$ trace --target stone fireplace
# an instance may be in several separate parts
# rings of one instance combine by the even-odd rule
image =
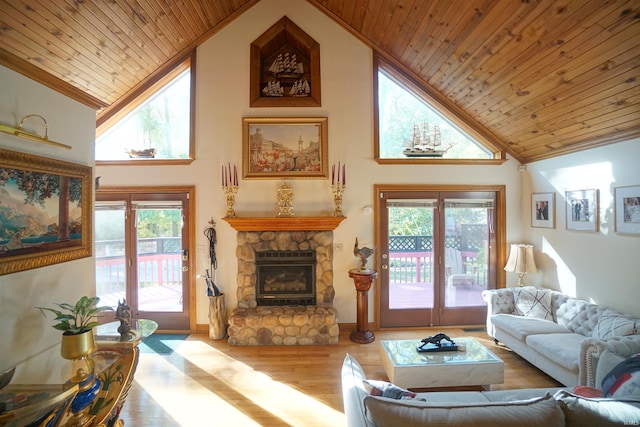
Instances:
[[[339,335],[338,314],[333,305],[335,293],[333,285],[333,230],[344,218],[225,218],[238,231],[236,253],[238,262],[237,291],[238,307],[232,310],[228,331],[230,345],[294,345],[337,344]]]

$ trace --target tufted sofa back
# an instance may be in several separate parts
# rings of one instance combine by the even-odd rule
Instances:
[[[551,291],[551,307],[554,321],[560,325],[565,327],[573,332],[590,337],[601,315],[608,308],[590,303],[586,301],[570,297],[557,291]]]

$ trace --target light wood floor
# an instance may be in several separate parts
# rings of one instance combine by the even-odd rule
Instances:
[[[142,354],[131,390],[121,416],[127,427],[257,426],[345,426],[340,381],[340,369],[346,353],[353,355],[363,367],[368,377],[373,379],[388,380],[382,367],[379,350],[381,339],[419,339],[443,331],[453,338],[457,336],[474,336],[505,362],[505,383],[492,386],[493,390],[535,387],[556,387],[560,385],[503,346],[496,346],[482,329],[442,328],[376,332],[376,341],[369,344],[352,343],[348,336],[351,329],[342,326],[339,345],[329,346],[263,346],[247,347],[229,346],[226,341],[212,341],[205,335],[192,335],[170,355]]]

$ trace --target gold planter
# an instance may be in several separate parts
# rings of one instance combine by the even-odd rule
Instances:
[[[71,360],[79,359],[88,355],[94,351],[96,347],[94,337],[93,331],[91,330],[80,334],[72,335],[62,335],[61,354],[63,358]]]

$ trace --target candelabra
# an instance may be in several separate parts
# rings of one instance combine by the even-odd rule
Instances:
[[[331,186],[331,188],[333,195],[334,204],[335,206],[333,214],[334,217],[343,217],[344,215],[342,209],[342,195],[345,189],[346,185],[338,183]]]
[[[227,185],[222,187],[225,194],[227,207],[226,216],[228,218],[235,218],[236,216],[235,209],[234,211],[233,207],[235,200],[235,195],[238,191],[238,185]]]

